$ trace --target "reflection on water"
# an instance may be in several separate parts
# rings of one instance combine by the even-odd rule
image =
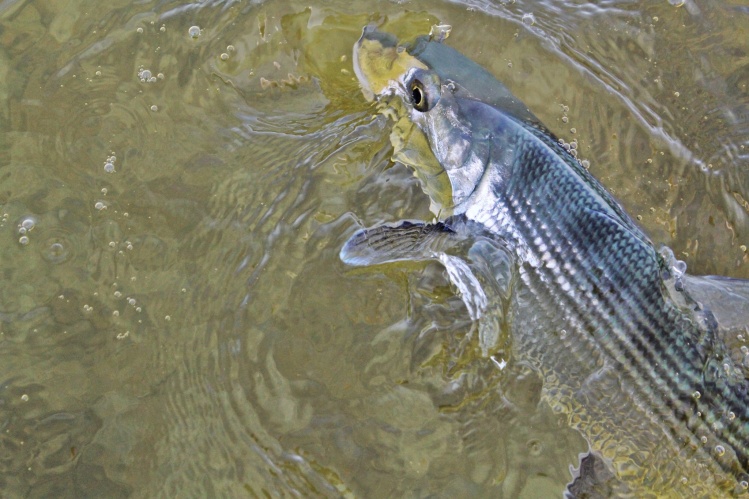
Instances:
[[[659,3],[487,2],[381,4],[375,13],[369,3],[207,2],[15,1],[0,3],[0,127],[0,255],[0,488],[10,496],[297,495],[502,495],[510,497],[559,494],[588,444],[540,400],[540,375],[520,364],[501,370],[480,354],[473,325],[438,264],[403,264],[371,271],[349,271],[338,261],[338,250],[359,225],[403,218],[429,218],[427,200],[408,170],[389,164],[389,125],[360,97],[349,54],[363,24],[388,18],[390,29],[405,38],[426,32],[437,20],[455,26],[449,42],[493,71],[559,136],[572,143],[657,242],[669,244],[692,271],[748,277],[749,179],[747,168],[749,58],[746,8],[728,3]]]

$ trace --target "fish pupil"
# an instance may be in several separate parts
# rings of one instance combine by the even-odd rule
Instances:
[[[412,98],[415,106],[418,108],[424,107],[423,98],[423,92],[416,83],[412,87]]]

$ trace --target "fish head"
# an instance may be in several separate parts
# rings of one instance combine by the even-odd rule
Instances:
[[[497,151],[497,137],[504,132],[496,128],[501,121],[500,114],[506,113],[517,119],[537,123],[537,119],[497,80],[479,65],[440,42],[450,30],[443,26],[407,45],[400,45],[396,37],[368,25],[354,47],[354,68],[365,98],[378,103],[380,111],[395,121],[390,138],[394,148],[393,159],[412,168],[430,199],[432,212],[439,215],[450,215],[466,210],[466,204],[475,192],[490,163],[502,164],[496,160],[501,151]],[[501,170],[488,172],[495,176],[501,176]],[[435,31],[443,35],[434,36]]]

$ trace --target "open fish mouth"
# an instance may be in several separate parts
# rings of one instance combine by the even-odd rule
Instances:
[[[408,90],[404,82],[404,76],[414,69],[427,69],[426,65],[408,52],[407,48],[399,43],[395,36],[379,31],[371,25],[364,28],[362,35],[355,45],[353,52],[353,66],[363,94],[368,101],[375,103],[378,112],[394,122],[390,136],[390,142],[393,147],[392,160],[410,168],[419,180],[424,191],[430,198],[430,209],[435,215],[442,216],[451,214],[455,204],[452,188],[449,177],[443,166],[434,155],[428,138],[424,133],[411,119],[411,110],[408,105]]]

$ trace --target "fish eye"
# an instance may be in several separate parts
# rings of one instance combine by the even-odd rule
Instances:
[[[426,96],[422,84],[419,80],[415,79],[411,84],[411,95],[413,104],[415,109],[419,111],[424,112],[428,110],[429,108]]]
[[[430,111],[437,103],[441,97],[441,84],[438,75],[431,71],[417,69],[409,75],[406,85],[408,90],[406,98],[408,98],[416,111],[423,112]]]

